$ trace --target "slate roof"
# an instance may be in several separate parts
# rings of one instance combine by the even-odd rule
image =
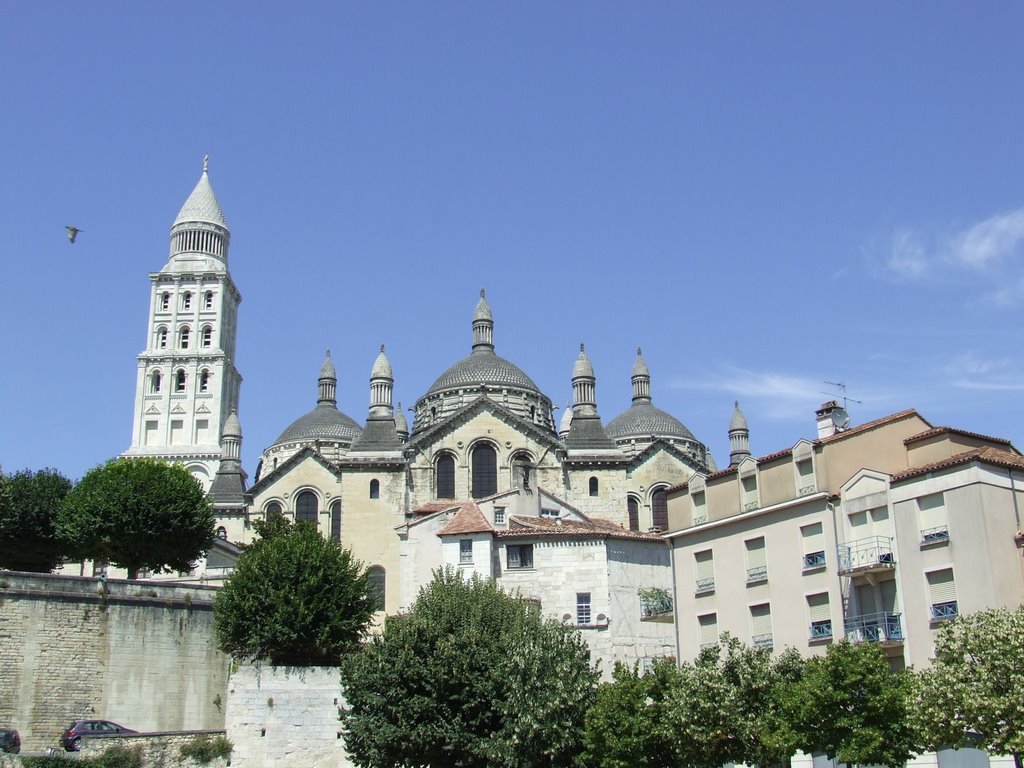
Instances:
[[[390,416],[379,418],[369,418],[363,430],[351,445],[351,452],[400,450],[404,446],[397,433],[394,418]]]
[[[565,446],[571,450],[617,450],[616,444],[608,435],[603,427],[599,418],[592,416],[575,415],[572,419],[569,431],[565,438]]]

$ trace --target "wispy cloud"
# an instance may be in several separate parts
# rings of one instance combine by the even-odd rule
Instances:
[[[982,269],[992,266],[1008,257],[1024,250],[1024,207],[1007,213],[998,214],[978,223],[953,237],[949,245],[948,258],[967,267]]]
[[[951,386],[963,389],[987,391],[1024,391],[1024,371],[1020,370],[1019,361],[1006,357],[986,357],[976,352],[968,352],[950,359],[944,367],[942,372]]]
[[[886,264],[888,270],[900,278],[909,279],[918,278],[925,274],[929,265],[926,249],[916,234],[908,230],[899,230],[894,234],[890,252]]]

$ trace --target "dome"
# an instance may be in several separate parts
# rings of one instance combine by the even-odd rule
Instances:
[[[484,384],[497,387],[523,389],[540,394],[536,385],[524,372],[511,362],[489,351],[477,351],[453,365],[438,377],[428,390],[427,395],[455,388],[469,387]]]
[[[694,436],[679,420],[648,402],[637,402],[610,422],[605,430],[609,437],[616,440],[632,437],[657,437],[681,439],[698,442]]]
[[[223,437],[241,437],[242,434],[240,422],[235,409],[232,409],[225,423],[222,434]]]
[[[204,222],[216,224],[226,229],[228,225],[220,204],[212,188],[204,161],[204,170],[196,186],[183,205],[174,222],[174,226],[188,222]]]
[[[330,440],[352,441],[361,434],[361,428],[353,419],[340,411],[331,403],[321,402],[311,411],[300,417],[284,430],[274,443],[275,445],[297,441]]]
[[[572,377],[575,378],[583,377],[594,378],[595,375],[593,366],[585,353],[583,344],[581,342],[580,347],[580,351],[573,367]]]
[[[649,377],[650,375],[650,371],[642,355],[642,351],[639,347],[637,350],[637,354],[632,371],[632,377],[642,376]]]
[[[738,401],[735,401],[734,411],[731,417],[729,425],[729,431],[748,430],[748,424],[738,405]]]
[[[384,345],[382,344],[378,355],[371,369],[371,379],[380,378],[393,379],[393,372],[389,361],[385,353]]]
[[[475,321],[493,321],[493,316],[490,308],[485,298],[485,290],[481,288],[480,297],[475,309],[473,319]]]

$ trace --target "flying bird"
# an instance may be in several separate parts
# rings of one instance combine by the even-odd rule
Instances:
[[[80,229],[73,226],[66,226],[67,234],[70,243],[74,244],[76,241],[77,234],[82,231]]]

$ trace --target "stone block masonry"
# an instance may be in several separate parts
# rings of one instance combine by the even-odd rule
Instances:
[[[223,729],[230,659],[216,649],[213,630],[213,587],[1,571],[0,576],[0,692],[0,723],[19,729],[25,753],[58,747],[62,731],[78,718],[109,719],[136,730],[146,732]]]

